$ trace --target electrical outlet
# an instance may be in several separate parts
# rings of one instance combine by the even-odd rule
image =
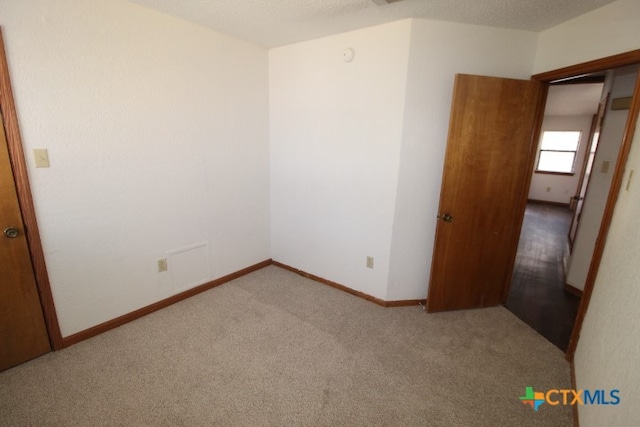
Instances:
[[[374,268],[374,258],[370,256],[367,256],[366,261],[366,267],[372,269]]]
[[[157,261],[158,267],[158,272],[163,272],[168,270],[167,260],[168,259],[164,258]]]

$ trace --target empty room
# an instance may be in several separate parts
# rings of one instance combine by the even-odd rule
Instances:
[[[507,1],[462,2],[415,0],[216,0],[0,0],[0,102],[2,125],[0,163],[0,426],[31,425],[333,426],[386,425],[429,426],[628,426],[640,419],[638,347],[640,221],[640,131],[636,131],[640,102],[640,4],[637,0]],[[582,83],[600,78],[604,130],[616,121],[615,149],[595,153],[590,188],[598,188],[603,214],[589,227],[594,243],[586,244],[579,307],[566,352],[505,308],[532,178],[541,153],[562,151],[540,145],[546,97],[553,85]],[[559,203],[569,205],[572,194],[559,194]]]

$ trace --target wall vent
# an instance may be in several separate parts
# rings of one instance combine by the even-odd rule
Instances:
[[[402,1],[404,0],[370,0],[377,5],[382,6],[398,2]]]

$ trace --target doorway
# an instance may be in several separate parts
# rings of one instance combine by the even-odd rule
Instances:
[[[505,306],[514,314],[563,351],[566,351],[580,302],[580,292],[567,292],[565,272],[571,246],[570,231],[575,206],[573,202],[582,187],[583,174],[593,160],[590,151],[595,130],[593,124],[603,96],[606,100],[605,73],[585,79],[550,86],[544,111],[539,145],[520,237],[509,294]]]
[[[583,282],[583,293],[566,351],[567,360],[572,360],[578,341],[582,324],[586,313],[598,270],[599,265],[604,249],[604,245],[621,185],[624,168],[629,152],[635,129],[635,119],[640,109],[640,91],[637,84],[638,78],[637,73],[633,80],[635,88],[632,87],[627,106],[628,110],[625,119],[621,121],[619,143],[612,155],[614,164],[605,158],[595,159],[596,169],[608,177],[608,183],[597,196],[591,195],[591,200],[594,204],[601,203],[602,209],[598,222],[582,228],[591,232],[593,236],[593,244],[590,249],[585,276]],[[533,76],[534,79],[547,84],[560,81],[565,81],[632,66],[636,67],[640,60],[640,51],[630,52]],[[589,194],[586,195],[585,203],[589,202]]]
[[[443,196],[441,191],[441,197],[432,264],[432,273],[426,310],[430,312],[463,308],[482,307],[489,305],[477,285],[479,274],[469,268],[455,268],[460,265],[453,262],[449,269],[448,259],[467,260],[488,260],[495,263],[495,259],[487,258],[487,253],[495,257],[496,251],[484,251],[482,245],[467,244],[465,254],[457,250],[448,250],[447,246],[449,242],[459,243],[464,241],[465,236],[450,237],[453,231],[452,223],[460,224],[459,219],[476,218],[472,215],[458,215],[447,203],[443,204]],[[624,165],[628,157],[635,130],[635,120],[626,120],[621,144],[610,172],[610,185],[606,187],[604,196],[599,200],[604,200],[604,210],[601,221],[592,227],[597,237],[592,253],[592,261],[588,265],[588,275],[584,282],[584,290],[565,356],[571,361],[579,338],[580,329],[586,313],[604,249],[604,245],[621,185],[624,172]],[[640,50],[637,50],[532,76],[532,83],[542,85],[544,95],[550,84],[576,79],[613,69],[640,63]],[[525,181],[520,191],[522,202],[515,213],[518,224],[514,234],[515,240],[507,249],[514,256],[505,262],[508,266],[509,274],[505,275],[501,283],[504,290],[499,302],[504,304],[507,300],[512,270],[514,265],[521,221],[524,217],[528,189],[530,182]],[[636,89],[630,99],[629,117],[636,117],[640,109],[640,85],[636,85]],[[434,280],[434,272],[439,272],[441,277],[450,272],[456,273],[461,272],[466,275],[461,278],[466,279],[471,275],[471,280]],[[540,102],[536,119],[538,122],[530,134],[537,142],[545,104]],[[465,122],[459,123],[466,117],[476,117],[475,114],[462,115],[462,118],[455,116],[453,107],[450,129],[459,130]],[[523,171],[530,176],[533,169],[536,150],[536,146],[531,143],[528,164]],[[474,156],[468,156],[459,162],[453,162],[453,166],[466,165],[474,165],[476,162],[464,162]],[[474,292],[455,292],[462,288],[466,289],[475,286]],[[445,171],[449,155],[449,142],[445,159]],[[471,248],[477,248],[472,257],[468,256]],[[494,228],[490,228],[494,235],[500,235]],[[486,136],[483,132],[474,136]],[[446,182],[443,173],[443,189]],[[464,196],[455,200],[467,200]],[[485,100],[480,96],[477,103]],[[466,95],[467,100],[475,98]],[[473,188],[476,182],[467,187]],[[454,100],[456,95],[456,90],[454,86]],[[462,298],[457,298],[458,294],[462,294]],[[490,235],[486,240],[493,240]],[[478,293],[481,298],[474,298]],[[440,233],[441,229],[447,233]],[[438,253],[443,260],[439,260]]]

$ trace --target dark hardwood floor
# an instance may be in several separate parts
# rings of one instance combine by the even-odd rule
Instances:
[[[562,350],[566,351],[581,298],[564,291],[564,277],[563,258],[567,250],[567,234],[573,213],[566,207],[535,203],[528,203],[517,253],[510,292],[505,307]]]

